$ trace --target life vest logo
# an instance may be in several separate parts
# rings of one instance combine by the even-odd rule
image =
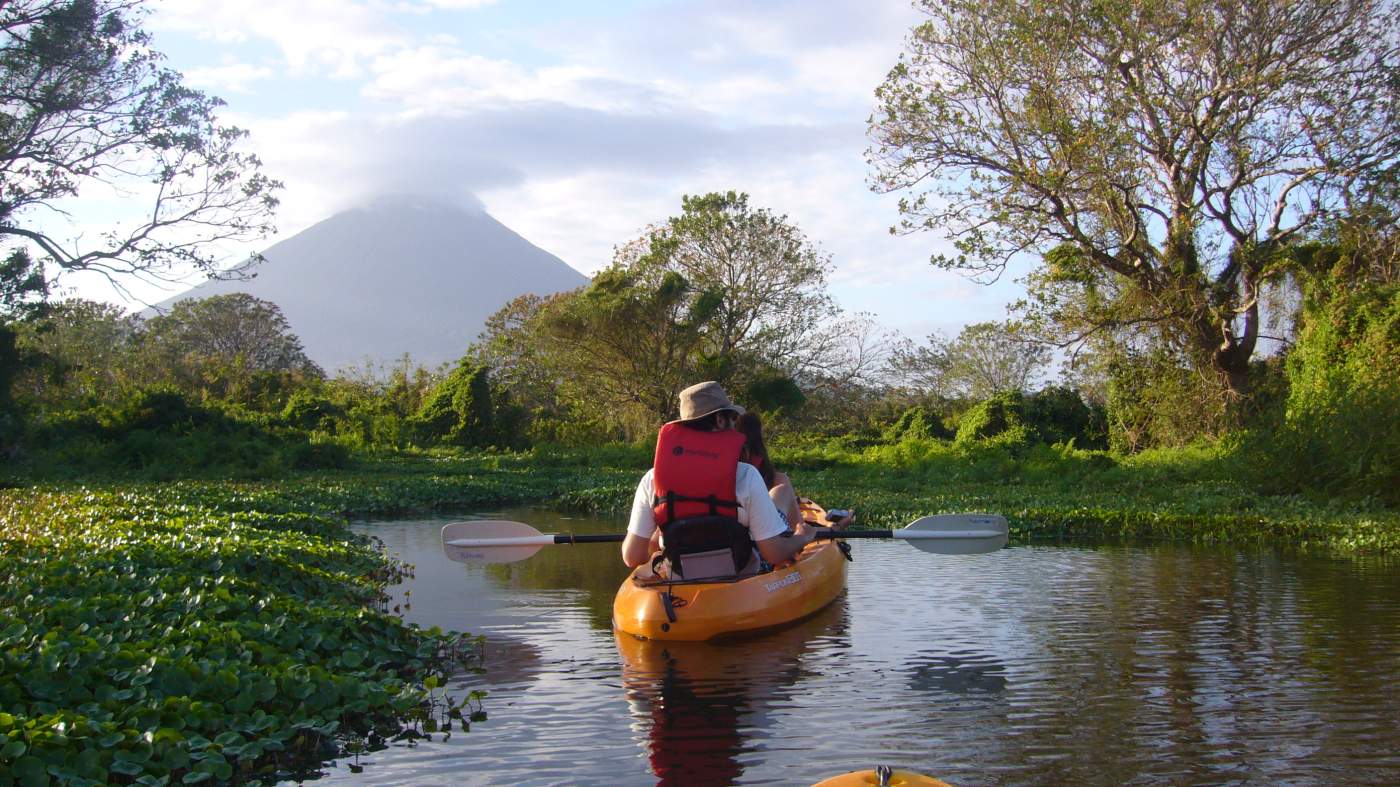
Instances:
[[[687,454],[713,460],[717,460],[720,458],[719,453],[694,449],[679,445],[672,450],[673,455],[680,456]]]
[[[796,571],[779,580],[764,585],[765,590],[770,593],[780,589],[797,583],[801,581],[801,576],[799,572]]]

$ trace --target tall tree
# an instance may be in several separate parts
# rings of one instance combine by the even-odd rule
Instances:
[[[681,275],[698,292],[715,292],[723,296],[709,318],[703,346],[721,378],[725,378],[736,356],[745,354],[768,361],[784,359],[789,366],[815,345],[797,338],[832,307],[825,283],[831,261],[786,217],[750,205],[747,194],[731,192],[682,197],[682,213],[647,231],[643,237],[619,250],[618,263],[629,267],[639,264],[658,266]]]
[[[279,184],[261,173],[258,158],[238,149],[246,132],[219,123],[215,113],[223,102],[183,86],[180,74],[162,66],[163,56],[151,49],[149,36],[139,26],[142,13],[140,0],[14,0],[0,4],[0,240],[33,246],[54,271],[92,270],[106,275],[118,286],[130,275],[159,278],[190,269],[217,274],[214,241],[253,239],[267,234]],[[103,233],[63,237],[63,199],[96,193],[116,188],[128,196],[132,213]]]
[[[1048,361],[1050,353],[1047,347],[1024,336],[1017,325],[986,322],[968,325],[951,341],[935,333],[924,345],[916,346],[906,342],[891,358],[891,371],[897,381],[921,394],[943,397],[956,397],[980,401],[1002,392],[1027,392]]]
[[[15,389],[16,397],[25,402],[50,408],[90,405],[119,397],[124,384],[132,381],[131,369],[138,361],[133,349],[140,330],[140,320],[114,305],[75,299],[48,305],[41,317],[15,324],[22,346],[32,360]]]
[[[679,391],[691,382],[697,358],[696,351],[721,298],[714,291],[695,293],[690,283],[678,273],[649,266],[627,269],[616,265],[597,274],[590,286],[571,298],[559,299],[541,315],[554,368],[575,401],[602,412],[638,414],[635,425],[646,430],[673,414]]]
[[[1070,327],[1067,344],[1097,331],[1128,326],[1155,331],[1214,376],[1227,401],[1247,391],[1247,372],[1259,333],[1259,300],[1262,289],[1282,273],[1283,249],[1344,208],[1397,160],[1400,39],[1394,2],[1377,0],[922,0],[930,19],[912,31],[906,52],[877,92],[880,105],[870,124],[877,190],[912,192],[900,201],[903,231],[942,230],[951,233],[958,253],[933,257],[939,267],[996,275],[1019,253],[1064,248],[1056,263],[1059,284],[1098,291],[1106,308],[1081,310],[1088,322]]]
[[[557,411],[561,409],[560,390],[561,379],[549,361],[550,344],[543,335],[541,313],[561,301],[575,297],[579,294],[575,291],[544,296],[524,294],[513,299],[487,318],[483,331],[469,351],[469,358],[474,362],[489,367],[495,383],[510,393],[514,401],[528,411]]]
[[[845,316],[836,310],[825,288],[829,261],[785,218],[751,206],[746,195],[733,192],[683,198],[683,212],[617,248],[612,265],[583,290],[548,297],[522,296],[492,315],[471,357],[492,367],[492,373],[518,405],[612,423],[630,435],[643,434],[674,413],[677,392],[700,379],[722,379],[733,392],[756,390],[772,404],[771,393],[795,384],[809,390],[853,385],[879,365],[888,342],[865,315]],[[796,399],[788,389],[781,398],[791,410]]]
[[[147,323],[145,340],[152,351],[173,365],[184,359],[216,360],[223,363],[236,365],[250,372],[306,372],[318,377],[323,373],[306,355],[300,342],[276,304],[243,293],[222,295],[176,302],[168,314],[151,318]]]
[[[40,311],[50,292],[43,275],[42,268],[25,249],[21,248],[12,251],[0,264],[0,324],[32,316]]]
[[[15,406],[13,387],[17,379],[28,369],[35,365],[33,357],[26,354],[20,345],[17,321],[39,314],[48,295],[48,288],[40,267],[23,248],[13,250],[0,264],[0,449],[8,450],[21,425],[20,415]]]

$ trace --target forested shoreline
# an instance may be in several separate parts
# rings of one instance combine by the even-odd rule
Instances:
[[[1354,233],[1295,247],[1290,277],[1299,295],[1284,351],[1253,362],[1248,396],[1221,399],[1212,381],[1169,353],[1143,354],[1130,346],[1085,359],[1047,379],[1049,351],[1029,339],[1027,323],[976,324],[951,340],[934,335],[923,345],[863,331],[861,318],[832,318],[837,334],[805,346],[806,323],[787,336],[765,324],[765,304],[737,322],[752,326],[752,336],[737,332],[728,350],[711,348],[723,287],[692,284],[665,255],[622,259],[580,291],[507,303],[457,364],[430,369],[402,360],[328,375],[306,356],[275,305],[241,294],[181,302],[168,314],[142,319],[90,302],[44,303],[9,328],[13,346],[6,430],[6,483],[268,479],[327,470],[359,471],[403,463],[505,462],[549,476],[552,467],[577,461],[645,469],[657,425],[673,415],[675,391],[699,377],[718,378],[766,422],[777,463],[799,473],[902,484],[919,496],[981,484],[993,499],[1004,490],[1035,489],[1061,500],[1083,494],[1085,511],[1074,532],[1119,534],[1127,512],[1166,507],[1170,516],[1221,515],[1211,537],[1229,540],[1232,526],[1260,512],[1393,512],[1400,466],[1400,382],[1400,285],[1372,259],[1383,250],[1359,244]],[[707,213],[682,217],[710,226],[755,218],[741,194],[686,202]],[[783,368],[760,350],[775,347],[792,363],[804,346],[812,366]],[[819,275],[796,290],[817,305],[830,301]],[[1279,527],[1273,538],[1286,546],[1298,528]],[[1269,529],[1249,525],[1239,537],[1254,540]],[[758,223],[771,229],[776,218],[760,210]],[[839,491],[860,498],[856,482]]]

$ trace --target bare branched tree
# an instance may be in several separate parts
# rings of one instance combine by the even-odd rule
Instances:
[[[1215,379],[1227,397],[1246,391],[1248,364],[1259,334],[1259,293],[1282,269],[1281,250],[1342,212],[1400,157],[1400,39],[1392,0],[1108,0],[922,0],[930,19],[912,32],[904,55],[878,91],[880,105],[870,124],[876,190],[908,192],[900,204],[903,231],[939,230],[952,234],[958,253],[933,257],[938,266],[997,277],[1013,256],[1068,247],[1058,279],[1089,287],[1107,282],[1125,295],[1114,309],[1091,311],[1100,322],[1076,327],[1087,333],[1131,324],[1161,333]]]
[[[83,270],[102,273],[118,288],[131,276],[156,281],[195,271],[218,274],[218,242],[250,240],[267,235],[280,184],[261,173],[258,158],[238,148],[246,132],[217,122],[220,100],[183,86],[180,74],[163,66],[161,55],[151,49],[149,36],[139,27],[141,13],[139,0],[16,0],[0,3],[0,237],[36,248],[52,273]],[[130,218],[97,235],[64,237],[68,223],[64,200],[112,190],[131,200]]]

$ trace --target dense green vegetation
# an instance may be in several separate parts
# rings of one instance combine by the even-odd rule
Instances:
[[[367,543],[350,537],[342,518],[305,501],[229,485],[178,484],[27,488],[0,492],[0,605],[7,611],[0,641],[0,783],[81,784],[272,780],[296,775],[341,752],[438,728],[462,718],[463,708],[431,695],[443,675],[474,663],[476,649],[470,638],[407,626],[383,607],[381,589],[404,572]]]

